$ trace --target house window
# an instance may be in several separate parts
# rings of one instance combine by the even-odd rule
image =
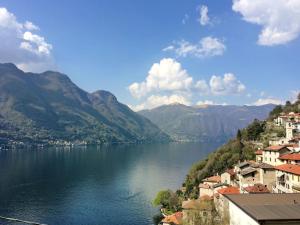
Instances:
[[[271,163],[271,159],[270,157],[270,161]]]

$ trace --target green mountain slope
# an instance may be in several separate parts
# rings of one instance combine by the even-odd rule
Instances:
[[[2,140],[7,139],[27,141],[53,140],[86,141],[91,143],[106,142],[143,142],[164,141],[169,140],[169,137],[147,119],[131,110],[125,105],[118,102],[115,96],[106,91],[97,91],[93,93],[87,93],[75,85],[66,75],[56,72],[49,71],[39,74],[29,73],[25,73],[12,64],[0,64],[0,136]]]
[[[210,154],[209,154],[207,158],[194,164],[187,175],[183,186],[185,186],[187,191],[186,193],[187,197],[197,198],[198,194],[198,186],[201,180],[207,177],[215,174],[224,172],[227,168],[231,168],[232,166],[240,161],[247,160],[255,160],[255,152],[257,149],[257,143],[262,143],[264,147],[268,146],[268,142],[271,134],[277,133],[278,137],[282,131],[272,129],[273,119],[279,116],[281,112],[289,113],[290,112],[300,112],[300,95],[299,93],[298,100],[294,103],[287,102],[285,106],[276,106],[270,113],[268,118],[264,121],[255,120],[245,128],[240,131],[238,131],[236,137],[230,140],[225,144]]]
[[[244,128],[256,118],[259,119],[265,119],[270,111],[275,107],[274,105],[252,106],[230,106],[214,105],[202,107],[192,107],[179,104],[167,105],[150,110],[145,110],[138,112],[142,115],[148,118],[162,130],[171,136],[174,140],[192,141],[207,140],[222,141],[227,140],[235,135],[238,129]]]

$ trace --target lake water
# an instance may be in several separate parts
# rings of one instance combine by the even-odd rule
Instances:
[[[74,149],[70,150],[53,148],[41,150],[24,150],[0,151],[0,216],[4,216],[44,223],[50,225],[148,225],[153,224],[151,217],[159,211],[151,206],[151,202],[157,191],[169,188],[175,190],[181,185],[189,169],[193,163],[203,158],[221,143],[172,143],[167,144],[106,146],[98,147],[89,147],[85,149]],[[14,224],[5,222],[0,220],[0,224]]]

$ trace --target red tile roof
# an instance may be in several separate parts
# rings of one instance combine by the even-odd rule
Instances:
[[[264,149],[264,150],[269,151],[279,151],[284,148],[286,148],[286,146],[282,145],[279,145],[275,146],[270,146]]]
[[[221,182],[221,177],[219,176],[213,176],[206,178],[202,181],[215,183]]]
[[[228,187],[224,188],[218,190],[218,193],[223,195],[226,194],[224,195],[235,194],[239,194],[240,192],[239,188],[231,186],[232,187]]]
[[[267,185],[259,184],[254,184],[253,186],[249,186],[244,188],[245,191],[249,193],[270,193],[270,192],[266,186]]]
[[[280,156],[279,159],[284,160],[300,160],[300,153],[291,153],[289,154],[285,154]]]
[[[300,175],[300,165],[290,164],[284,164],[282,165],[276,166],[275,169],[278,170],[294,174],[299,175]]]
[[[174,224],[178,225],[181,224],[183,215],[182,212],[177,212],[169,216],[167,216],[161,221],[164,223]]]
[[[256,151],[255,154],[258,155],[262,155],[262,150],[260,149]]]

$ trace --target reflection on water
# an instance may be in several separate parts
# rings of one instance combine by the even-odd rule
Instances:
[[[191,164],[204,157],[221,143],[172,143],[170,144],[126,145],[114,146],[91,147],[84,149],[63,150],[54,148],[41,150],[0,151],[0,215],[51,224],[88,225],[108,224],[113,225],[145,225],[152,224],[152,216],[158,211],[151,206],[151,201],[159,190],[168,188],[175,189],[180,186]]]

